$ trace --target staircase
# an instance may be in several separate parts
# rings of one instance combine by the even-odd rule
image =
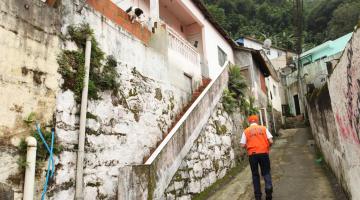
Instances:
[[[189,101],[187,105],[184,106],[180,112],[176,115],[175,119],[169,127],[167,132],[164,134],[163,135],[163,139],[167,138],[166,137],[171,131],[179,121],[186,112],[196,100],[208,85],[210,84],[211,80],[211,79],[203,77],[202,80],[201,86],[197,87],[199,88],[193,92],[191,100]],[[150,155],[148,156],[143,158],[143,163],[145,163],[154,152],[158,146],[162,143],[163,140],[161,140],[156,144],[156,148],[151,148],[150,151]]]
[[[304,119],[303,115],[297,115],[299,116],[291,117],[286,117],[285,119],[285,123],[284,127],[285,129],[298,128],[304,128],[309,126],[305,120]]]
[[[203,83],[193,94],[192,99],[188,105],[184,107],[177,117],[173,124],[169,127],[168,134],[165,135],[164,140],[160,142],[156,149],[142,165],[128,165],[120,168],[118,191],[118,200],[141,200],[154,199],[158,200],[163,199],[164,192],[176,172],[180,166],[181,162],[187,154],[214,110],[216,105],[220,101],[223,91],[227,87],[228,79],[228,67],[224,67],[220,74],[213,80],[203,79]]]

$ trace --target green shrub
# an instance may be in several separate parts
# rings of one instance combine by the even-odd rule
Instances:
[[[34,135],[33,135],[37,142],[36,161],[36,174],[39,175],[41,174],[41,169],[43,165],[43,162],[47,160],[50,156],[48,152],[37,131],[34,131]],[[27,149],[27,144],[24,138],[22,138],[19,144],[18,149],[19,157],[17,161],[18,166],[21,174],[23,174],[24,173],[27,166],[28,165],[26,161]],[[56,155],[60,154],[62,150],[62,146],[59,145],[55,138],[54,139],[53,154]],[[51,132],[47,131],[43,131],[43,136],[49,147],[50,149],[51,143],[51,139],[52,135]]]
[[[246,93],[248,89],[246,78],[243,76],[239,66],[234,65],[229,67],[229,80],[228,87],[231,92],[234,93],[234,97],[239,101],[240,105],[246,96]]]
[[[222,106],[223,104],[224,110],[228,113],[232,113],[238,108],[238,104],[235,98],[233,97],[236,95],[227,89],[225,89],[223,93]]]
[[[229,113],[233,113],[238,107],[240,110],[240,112],[246,116],[248,116],[252,114],[256,114],[260,111],[258,109],[254,104],[255,100],[253,97],[247,97],[248,87],[246,78],[243,75],[241,71],[239,66],[234,65],[229,67],[229,75],[228,90],[224,91],[223,99],[223,103],[224,109]]]

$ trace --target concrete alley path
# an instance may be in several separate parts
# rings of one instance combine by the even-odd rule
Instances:
[[[334,177],[322,166],[316,163],[315,149],[309,140],[311,140],[311,134],[307,128],[289,129],[283,131],[280,138],[277,139],[271,151],[270,156],[272,166],[272,174],[274,189],[273,200],[346,200],[345,196],[336,182]],[[209,199],[212,200],[250,200],[254,199],[253,192],[250,167],[248,166],[231,181],[213,194]],[[264,190],[263,185],[261,190]],[[265,199],[264,195],[263,193],[263,199]]]

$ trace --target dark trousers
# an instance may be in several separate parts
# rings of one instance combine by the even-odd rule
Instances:
[[[258,167],[258,165],[260,165],[261,173],[264,179],[265,183],[265,188],[266,198],[267,200],[271,200],[272,198],[272,192],[273,188],[272,183],[270,171],[270,162],[269,155],[267,154],[254,154],[249,156],[249,161],[252,173],[253,184],[255,196],[256,199],[261,199],[261,195],[262,195],[261,191],[260,178]]]

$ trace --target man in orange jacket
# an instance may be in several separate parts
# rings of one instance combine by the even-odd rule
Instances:
[[[241,146],[247,149],[247,152],[249,157],[249,161],[252,173],[253,184],[255,196],[255,200],[261,200],[262,193],[261,192],[260,178],[258,169],[258,165],[260,165],[261,173],[263,177],[265,182],[265,186],[266,200],[272,200],[272,195],[273,189],[270,171],[270,167],[269,150],[273,142],[271,133],[267,129],[265,126],[258,125],[259,120],[257,115],[253,115],[248,118],[250,125],[243,133],[241,139]]]

